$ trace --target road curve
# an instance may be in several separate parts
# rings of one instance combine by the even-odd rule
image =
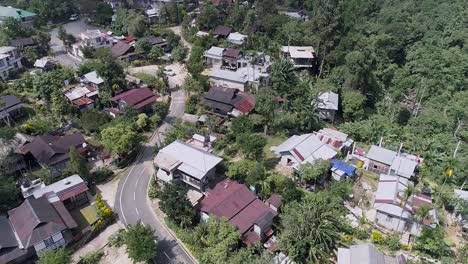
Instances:
[[[154,173],[154,169],[152,161],[154,157],[153,146],[164,138],[164,134],[170,127],[172,122],[183,114],[184,110],[185,94],[180,90],[172,91],[172,99],[168,116],[164,120],[163,124],[153,135],[150,142],[144,144],[134,164],[129,168],[124,176],[119,182],[118,189],[116,196],[115,207],[121,222],[125,225],[137,223],[139,221],[152,227],[158,239],[158,251],[155,260],[158,263],[197,263],[190,254],[179,244],[177,240],[167,228],[163,222],[164,220],[158,218],[149,204],[147,198],[147,190],[151,177]]]

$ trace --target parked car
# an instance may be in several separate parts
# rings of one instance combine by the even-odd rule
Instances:
[[[164,74],[166,74],[168,76],[174,76],[177,74],[171,69],[166,68],[163,70]]]
[[[72,14],[69,19],[71,21],[75,21],[79,19],[79,15],[77,14]]]

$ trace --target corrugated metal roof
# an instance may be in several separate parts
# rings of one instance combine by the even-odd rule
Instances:
[[[397,154],[396,152],[386,149],[385,148],[373,145],[366,156],[369,159],[377,161],[390,166],[392,163]]]

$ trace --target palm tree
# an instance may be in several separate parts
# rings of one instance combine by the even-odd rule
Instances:
[[[414,192],[414,188],[412,185],[408,185],[407,189],[403,192],[403,200],[401,201],[402,203],[402,209],[397,226],[396,232],[397,231],[398,233],[399,228],[403,213],[405,210],[405,208],[409,200],[412,196]]]

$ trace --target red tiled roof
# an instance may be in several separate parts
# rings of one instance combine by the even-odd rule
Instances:
[[[240,111],[244,113],[248,113],[252,111],[255,106],[255,98],[253,95],[243,92],[238,92],[236,96],[232,101],[233,106]]]
[[[255,224],[262,228],[270,225],[277,213],[256,197],[245,185],[227,179],[218,183],[213,189],[208,191],[205,198],[201,202],[201,211],[219,218],[226,217],[231,224],[235,225],[241,234],[247,236],[248,240],[252,239],[256,241],[253,235],[249,231]]]
[[[213,189],[208,191],[205,198],[201,202],[201,211],[214,215],[219,218],[224,217],[230,219],[238,213],[254,200],[258,198],[244,185],[228,179],[217,184]]]
[[[88,105],[94,103],[94,100],[93,100],[89,98],[84,97],[82,98],[77,99],[72,102],[73,104],[79,107],[81,106]]]
[[[146,106],[146,105],[151,104],[155,102],[157,98],[157,96],[152,96],[154,97],[151,97],[133,106],[135,109],[139,109]]]
[[[270,204],[278,208],[279,207],[282,205],[282,199],[281,195],[275,194],[274,194],[268,199],[267,199],[266,203],[269,204]]]
[[[138,105],[139,108],[142,108],[141,104],[145,101],[156,96],[154,95],[153,91],[148,88],[136,88],[138,89],[133,89],[125,92],[114,97],[111,100],[115,102],[122,101],[126,103],[126,104],[130,106],[134,106]],[[148,104],[148,102],[145,103]]]

